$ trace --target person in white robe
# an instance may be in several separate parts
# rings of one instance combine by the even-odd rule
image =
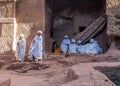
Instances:
[[[95,40],[94,39],[90,39],[90,42],[86,52],[88,55],[94,55],[98,54],[97,47],[95,43]]]
[[[81,48],[81,54],[86,54],[87,49],[89,45],[89,43],[82,45]]]
[[[69,46],[69,54],[76,54],[77,52],[77,48],[76,41],[77,40],[73,39],[72,38],[71,43]]]
[[[68,36],[66,35],[65,34],[64,39],[61,44],[61,48],[60,46],[62,52],[65,53],[67,53],[68,49],[69,49],[70,41]]]
[[[26,41],[23,34],[21,35],[20,36],[19,40],[17,44],[15,56],[16,56],[16,60],[20,62],[23,62],[24,60],[26,49]]]
[[[100,46],[97,41],[93,42],[95,43],[97,50],[98,54],[102,54],[103,52],[103,50]]]
[[[42,31],[38,31],[37,34],[33,40],[32,40],[29,52],[29,57],[28,58],[32,61],[33,60],[38,61],[42,60],[42,54],[43,48],[42,44],[43,46],[42,42],[43,44]]]
[[[80,40],[78,40],[77,50],[77,54],[78,52],[80,54],[82,50],[82,43],[81,45],[82,41]]]

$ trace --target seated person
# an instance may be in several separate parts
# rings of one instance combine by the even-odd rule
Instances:
[[[88,47],[87,48],[86,53],[89,55],[94,55],[98,54],[97,47],[95,43],[95,40],[94,39],[90,39],[90,42]]]
[[[64,40],[62,42],[61,47],[60,47],[62,52],[64,53],[68,53],[67,52],[69,48],[70,42],[69,38],[66,34],[64,37]]]
[[[89,43],[82,45],[81,48],[81,54],[86,54],[87,49],[89,45]]]
[[[72,39],[70,44],[69,47],[69,54],[76,54],[77,52],[77,45],[74,43],[76,42],[75,39]]]
[[[98,54],[102,54],[103,52],[103,50],[99,45],[97,41],[93,42],[97,45],[96,46]]]
[[[77,50],[77,54],[78,52],[80,54],[82,50],[81,47],[82,49],[82,43],[81,45],[82,41],[80,40],[78,40]]]

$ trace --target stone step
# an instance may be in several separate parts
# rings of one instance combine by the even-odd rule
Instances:
[[[11,86],[11,79],[2,77],[0,77],[0,86]]]

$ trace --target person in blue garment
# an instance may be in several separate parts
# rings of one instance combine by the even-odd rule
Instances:
[[[72,39],[70,44],[69,47],[69,54],[76,54],[77,53],[77,49],[76,40],[74,39]]]
[[[66,35],[65,34],[64,39],[61,44],[61,48],[60,46],[62,52],[64,53],[68,53],[67,52],[69,48],[70,42],[68,35]]]

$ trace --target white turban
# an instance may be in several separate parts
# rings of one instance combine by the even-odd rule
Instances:
[[[20,37],[24,38],[24,34],[21,34]]]
[[[64,38],[68,38],[68,35],[65,35]]]
[[[75,43],[76,40],[74,39],[72,39],[71,42]]]
[[[36,32],[42,34],[42,31],[40,30]]]
[[[91,44],[92,43],[96,41],[94,39],[90,39]]]
[[[78,40],[78,43],[82,43],[82,41],[80,40]]]

